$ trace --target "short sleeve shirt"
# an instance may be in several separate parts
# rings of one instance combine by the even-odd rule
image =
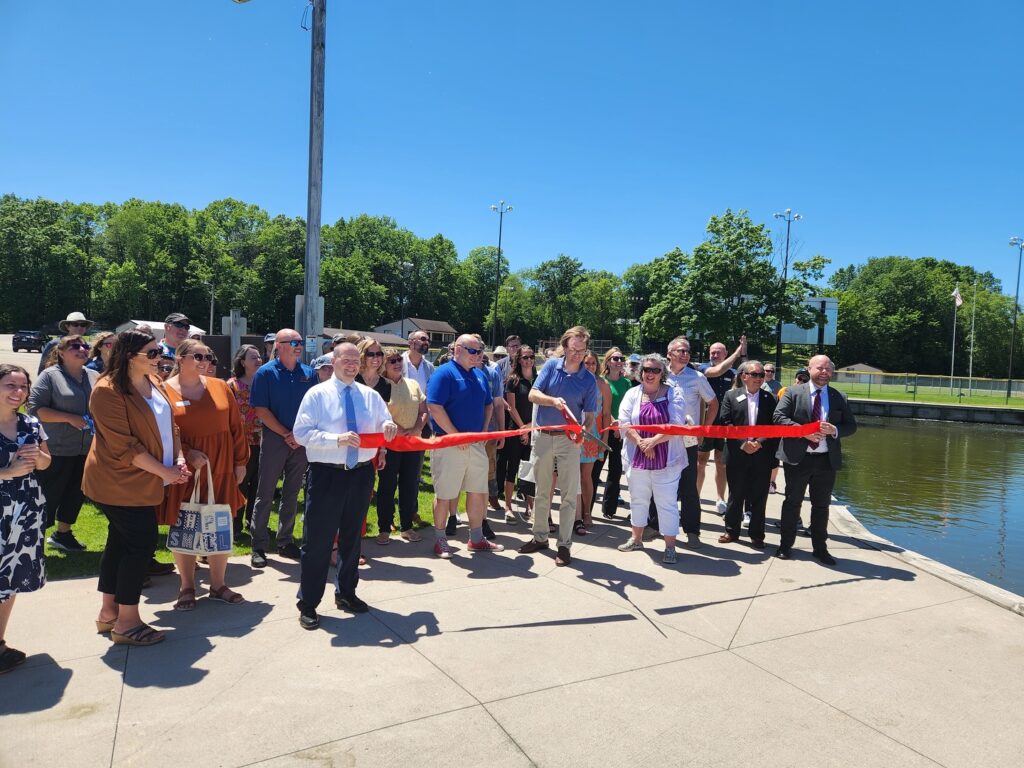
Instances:
[[[259,368],[254,376],[250,394],[250,406],[267,408],[284,427],[292,430],[298,410],[303,397],[309,389],[318,383],[317,378],[309,366],[300,362],[290,371],[276,358]]]
[[[704,374],[689,366],[684,366],[678,374],[669,371],[668,380],[681,389],[685,402],[686,415],[690,417],[695,425],[700,424],[700,401],[707,403],[717,398],[711,382],[715,380],[708,380]]]
[[[569,409],[577,420],[582,424],[584,412],[594,413],[598,410],[596,377],[582,365],[575,373],[567,373],[564,368],[564,358],[553,358],[545,363],[534,384],[534,388],[551,397],[559,397],[564,399]],[[565,424],[564,416],[554,407],[542,406],[538,408],[536,424],[542,426],[559,426]]]
[[[487,374],[478,368],[464,369],[453,360],[436,368],[428,383],[427,394],[427,405],[439,405],[443,407],[458,432],[479,432],[483,430],[485,410],[493,401],[490,382]],[[440,435],[445,434],[441,427],[431,417],[431,426],[435,434]]]

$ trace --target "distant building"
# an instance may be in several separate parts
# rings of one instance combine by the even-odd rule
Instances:
[[[425,332],[429,335],[431,347],[443,347],[456,340],[458,333],[450,324],[444,321],[415,318],[405,318],[405,321],[399,320],[373,328],[376,333],[385,333],[394,334],[406,340],[409,334],[416,330]]]
[[[115,329],[115,333],[120,333],[126,330],[134,329],[140,325],[149,325],[158,340],[163,337],[164,321],[161,320],[151,321],[132,319],[118,325]],[[190,325],[189,335],[196,333],[206,336],[207,332],[203,329],[194,325]]]
[[[408,343],[407,339],[391,333],[374,331],[366,331],[336,328],[328,328],[324,327],[322,339],[329,340],[338,335],[350,335],[357,334],[361,336],[373,339],[383,346],[398,346],[405,347]]]
[[[835,369],[836,374],[835,378],[837,382],[856,383],[870,383],[872,374],[880,374],[884,373],[881,369],[862,363],[858,363]]]

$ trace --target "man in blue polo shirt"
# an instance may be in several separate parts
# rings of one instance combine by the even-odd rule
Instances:
[[[462,432],[482,432],[491,417],[493,406],[488,377],[479,367],[484,345],[471,335],[465,334],[457,339],[452,360],[435,369],[427,387],[427,405],[434,435],[450,435]],[[445,526],[451,504],[464,490],[470,527],[469,550],[474,551],[502,551],[504,547],[484,539],[482,527],[486,512],[488,462],[483,442],[476,442],[468,445],[432,450],[431,455],[431,471],[435,492],[434,508],[435,554],[442,559],[450,559],[451,551],[448,544]]]
[[[252,534],[252,567],[261,568],[267,566],[266,551],[269,542],[268,529],[271,507],[278,478],[284,473],[277,538],[277,552],[282,557],[298,560],[302,554],[293,539],[298,493],[301,487],[307,464],[305,450],[294,438],[292,430],[299,407],[306,392],[318,382],[310,367],[301,362],[303,351],[302,337],[297,331],[285,328],[275,335],[276,358],[258,368],[251,386],[250,403],[263,423],[262,445],[259,462],[257,495],[250,529]]]
[[[560,341],[564,356],[548,360],[537,377],[528,397],[536,406],[536,426],[558,426],[567,424],[566,411],[584,426],[584,432],[592,431],[597,408],[597,378],[582,365],[590,340],[589,331],[582,326],[576,326],[564,332]],[[571,561],[570,552],[580,478],[580,444],[569,439],[565,432],[535,432],[534,469],[536,484],[536,497],[533,529],[534,539],[521,547],[518,552],[527,554],[548,549],[548,522],[554,473],[557,469],[560,493],[559,530],[556,566],[565,566]]]

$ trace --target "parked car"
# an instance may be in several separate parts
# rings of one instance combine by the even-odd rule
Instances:
[[[29,351],[41,352],[46,343],[49,341],[49,336],[40,331],[30,330],[19,330],[13,335],[12,342],[12,347],[13,351],[17,352],[22,349]]]

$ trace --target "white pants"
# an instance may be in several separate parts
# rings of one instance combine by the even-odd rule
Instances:
[[[628,485],[630,496],[631,524],[635,527],[642,528],[646,526],[649,518],[649,508],[652,496],[657,510],[660,533],[664,536],[677,536],[679,532],[679,512],[677,504],[678,485],[681,472],[681,467],[668,467],[660,470],[648,470],[633,468],[629,470]]]

